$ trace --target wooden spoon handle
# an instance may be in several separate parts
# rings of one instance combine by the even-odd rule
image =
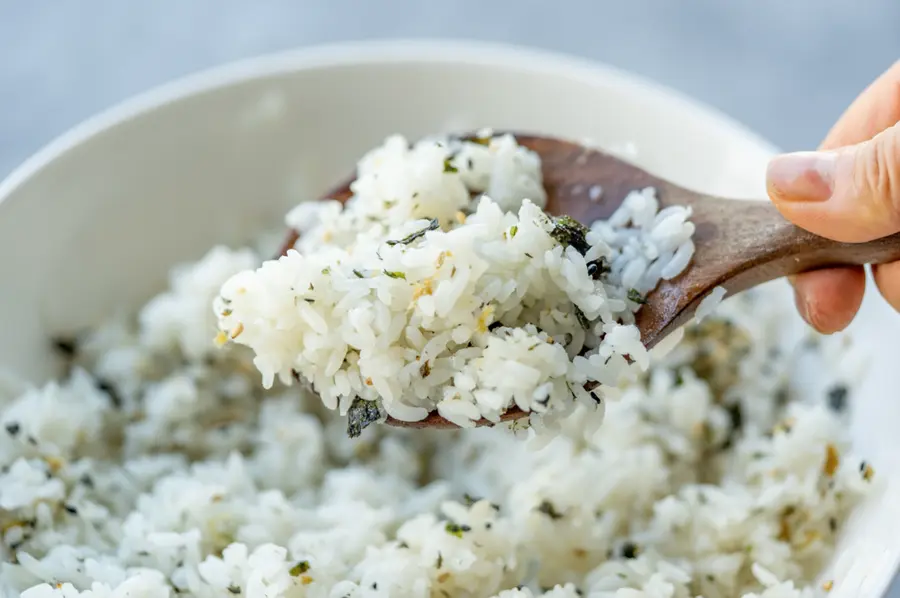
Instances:
[[[662,281],[638,315],[638,324],[642,331],[644,343],[649,347],[676,328],[689,321],[702,300],[716,287],[721,286],[731,295],[782,277],[831,266],[877,264],[900,260],[900,234],[862,243],[842,243],[821,237],[793,225],[784,218],[770,202],[727,200],[693,194],[679,198],[677,192],[669,201],[690,205],[694,211],[691,220],[697,227],[694,238],[696,248],[691,266],[680,276],[670,281]]]
[[[781,277],[830,266],[886,263],[900,259],[900,234],[862,243],[841,243],[813,234],[788,222],[769,201],[737,201],[706,198],[702,197],[693,202],[694,215],[692,219],[698,226],[695,236],[697,251],[694,268],[710,275],[716,273],[723,285],[732,293]]]

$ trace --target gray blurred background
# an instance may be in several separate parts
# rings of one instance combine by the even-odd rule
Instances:
[[[54,137],[85,118],[136,93],[179,76],[239,58],[306,45],[352,39],[400,37],[455,37],[526,44],[580,55],[622,67],[681,90],[724,111],[785,149],[814,148],[840,113],[869,82],[900,57],[900,2],[893,0],[623,0],[617,2],[593,0],[190,0],[45,2],[0,0],[0,178]]]
[[[527,44],[577,54],[622,67],[672,86],[723,110],[787,150],[814,147],[840,113],[862,88],[900,56],[900,3],[896,0],[709,0],[301,0],[191,0],[39,2],[0,0],[0,178],[49,140],[81,120],[129,96],[179,76],[239,58],[305,45],[349,39],[397,37],[462,37]]]

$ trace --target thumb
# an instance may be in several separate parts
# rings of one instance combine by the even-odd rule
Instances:
[[[777,156],[769,164],[767,172],[768,193],[778,210],[789,220],[798,226],[816,234],[841,242],[864,242],[883,237],[900,231],[900,122],[869,140],[859,144],[825,152],[801,152]]]

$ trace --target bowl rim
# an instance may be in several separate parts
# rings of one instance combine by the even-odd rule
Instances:
[[[142,115],[191,97],[257,79],[294,72],[367,64],[466,64],[529,72],[538,76],[551,73],[587,83],[611,84],[639,95],[654,96],[665,101],[675,110],[693,117],[757,147],[759,151],[774,155],[779,150],[772,143],[737,120],[714,107],[667,86],[605,63],[567,53],[520,45],[462,39],[392,38],[313,45],[231,61],[182,76],[122,100],[79,122],[45,144],[0,181],[0,205],[21,186],[34,177],[46,166],[62,155],[108,130]]]

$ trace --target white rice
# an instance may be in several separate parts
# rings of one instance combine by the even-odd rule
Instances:
[[[699,323],[700,322],[712,314],[717,308],[726,294],[726,289],[721,286],[717,286],[707,295],[702,299],[695,312],[695,321]]]
[[[470,142],[431,138],[411,146],[401,137],[393,137],[361,159],[352,197],[343,209],[336,201],[302,204],[288,215],[287,223],[301,234],[294,250],[280,259],[234,276],[224,285],[216,307],[223,338],[251,347],[267,388],[277,379],[288,385],[295,374],[313,385],[327,407],[346,414],[358,399],[373,401],[388,415],[400,420],[420,420],[433,410],[464,428],[483,418],[496,422],[512,404],[555,421],[580,404],[594,407],[603,399],[582,389],[587,381],[616,386],[635,378],[637,368],[646,367],[647,355],[632,321],[642,297],[663,278],[672,278],[688,266],[693,250],[689,209],[674,207],[661,211],[652,188],[631,194],[610,221],[594,224],[582,253],[553,239],[554,223],[540,209],[545,203],[539,158],[507,135]],[[409,243],[396,242],[423,229],[428,231]],[[590,267],[610,271],[593,277]]]
[[[548,433],[541,418],[531,430],[414,431],[375,426],[355,441],[346,437],[346,420],[305,390],[275,382],[265,390],[251,350],[236,343],[217,349],[208,308],[224,282],[255,259],[253,251],[216,248],[196,264],[175,269],[170,288],[128,321],[111,321],[79,338],[69,373],[55,384],[0,394],[0,597],[342,597],[685,598],[809,598],[822,594],[814,582],[852,508],[878,478],[850,452],[845,436],[847,381],[856,379],[855,356],[843,337],[781,336],[797,319],[771,288],[734,297],[685,333],[685,339],[610,397],[603,410],[581,402]],[[488,409],[520,386],[537,387],[530,400],[553,395],[541,376],[556,376],[542,365],[560,345],[539,344],[547,354],[529,361],[504,358],[538,332],[521,325],[470,349],[496,365],[487,371],[481,398],[449,411],[463,420],[471,408]],[[592,245],[616,233],[623,241],[604,241],[616,253],[649,258],[642,231],[652,230],[651,192],[633,200],[640,207],[618,228],[595,224]],[[610,341],[570,367],[589,370],[633,341],[630,326],[604,321]],[[446,377],[461,389],[476,389],[481,379],[436,357],[429,376]],[[631,309],[622,298],[606,294],[607,310],[627,316]],[[628,263],[611,258],[610,289],[615,289]],[[415,341],[428,356],[445,346],[432,335]],[[805,367],[817,373],[815,387],[796,383]],[[559,253],[558,269],[579,265],[579,257]],[[309,312],[305,324],[310,343],[320,322]],[[359,335],[367,318],[346,312]],[[380,372],[379,383],[391,390],[394,376]],[[341,289],[354,292],[349,276]],[[346,373],[334,384],[351,384]]]

